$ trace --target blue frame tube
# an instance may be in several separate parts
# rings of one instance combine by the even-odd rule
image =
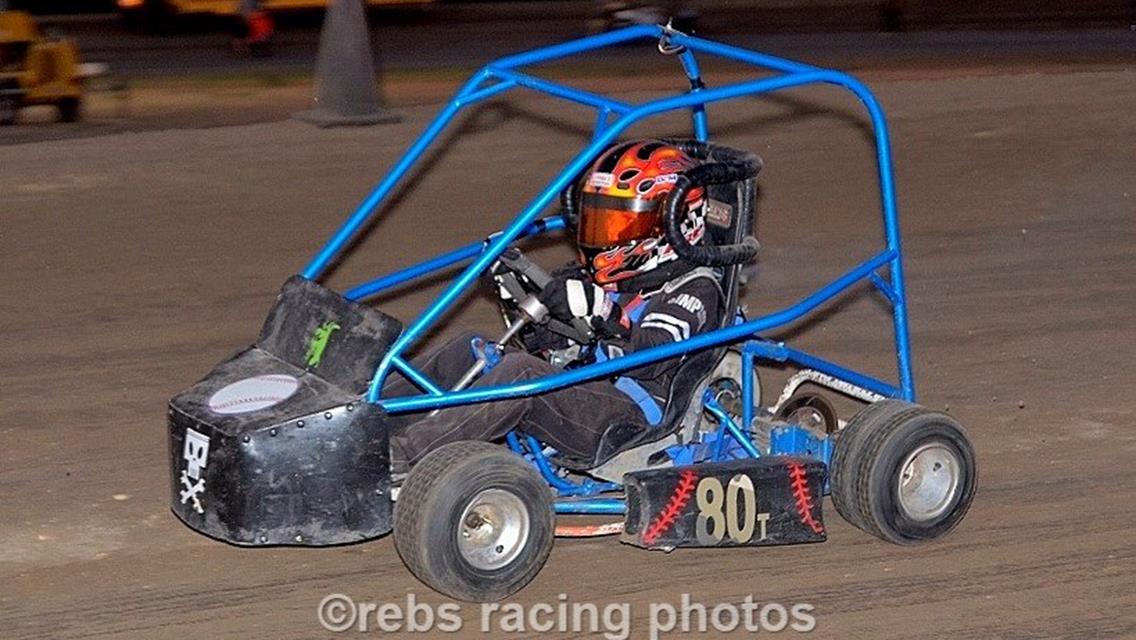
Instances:
[[[406,376],[409,380],[421,389],[434,396],[440,396],[444,394],[444,390],[439,387],[424,374],[400,357],[393,360],[394,367],[401,373]]]
[[[511,55],[491,63],[491,67],[499,69],[508,69],[551,61],[575,55],[587,51],[604,48],[633,40],[659,37],[663,29],[656,25],[635,25],[626,28]]]
[[[356,209],[300,274],[304,277],[313,280],[320,277],[335,258],[349,243],[355,235],[370,219],[379,203],[384,199],[463,106],[462,97],[471,92],[489,76],[484,70],[469,79],[456,96],[435,118],[375,188]]]
[[[796,320],[862,279],[869,273],[892,258],[892,252],[884,252],[858,266],[796,304],[769,315],[729,327],[693,336],[686,341],[666,344],[626,354],[620,357],[544,377],[511,384],[472,388],[439,396],[419,396],[385,399],[379,403],[390,413],[412,412],[540,394],[602,377],[609,377],[630,369],[695,351],[751,338],[758,333]]]
[[[534,462],[542,476],[557,490],[560,496],[591,496],[601,493],[618,489],[619,485],[612,483],[595,481],[590,479],[585,479],[579,483],[572,482],[559,476],[553,464],[543,452],[541,443],[535,437],[525,434],[524,440]],[[511,440],[509,445],[516,450]],[[511,436],[516,437],[511,433],[506,436]]]
[[[307,278],[318,278],[372,216],[375,209],[461,108],[519,85],[622,115],[595,135],[594,139],[526,206],[513,222],[486,246],[461,273],[396,340],[375,371],[366,400],[378,403],[382,383],[403,351],[431,327],[499,254],[511,244],[564,187],[629,126],[648,117],[679,109],[692,109],[696,136],[709,135],[699,124],[699,112],[709,103],[815,84],[831,84],[850,90],[867,109],[874,131],[887,250],[793,307],[744,324],[703,335],[668,348],[655,348],[595,365],[508,387],[484,388],[432,397],[396,398],[383,403],[390,410],[418,410],[539,393],[737,339],[795,320],[876,269],[888,265],[894,299],[893,318],[900,397],[914,399],[899,231],[889,136],[882,108],[865,84],[846,74],[669,31],[657,26],[641,25],[506,57],[476,72],[301,273]],[[634,106],[512,71],[520,66],[553,60],[627,41],[659,37],[665,33],[672,43],[688,49],[681,58],[688,77],[698,69],[691,52],[707,53],[783,72],[774,76],[662,98]],[[479,89],[484,81],[496,78],[498,83]]]
[[[779,362],[789,362],[833,376],[887,397],[894,398],[902,398],[902,390],[892,385],[869,376],[859,373],[803,351],[778,343],[760,339],[747,342],[743,351],[759,357]]]
[[[515,431],[510,431],[506,436],[506,443],[513,452],[529,460],[536,468],[543,478],[557,493],[561,497],[590,497],[603,493],[617,490],[621,487],[614,483],[597,481],[589,478],[577,483],[559,476],[553,462],[549,460],[542,450],[542,446],[536,438],[527,435],[521,436]]]
[[[570,87],[522,73],[510,70],[491,67],[489,72],[492,76],[508,80],[518,85],[548,94],[563,99],[599,109],[603,109],[620,114],[629,112],[633,109],[631,105],[593,93]]]
[[[690,93],[696,93],[704,88],[699,65],[691,50],[685,49],[679,56],[684,70],[691,85]],[[708,120],[704,103],[700,103],[692,107],[692,124],[696,140],[704,142],[709,140]]]
[[[898,303],[898,298],[891,285],[881,276],[877,272],[869,275],[870,280],[880,292],[884,294],[893,306]]]
[[[802,351],[786,346],[789,360],[807,368],[814,369],[890,398],[899,398],[903,397],[902,389],[830,362]]]
[[[687,108],[699,103],[707,103],[809,84],[824,83],[860,83],[841,73],[829,71],[818,71],[791,75],[784,75],[704,90],[696,94],[685,94],[657,100],[643,105],[623,115],[573,159],[559,176],[547,186],[480,256],[476,258],[396,341],[378,367],[367,396],[369,402],[378,402],[382,384],[391,366],[390,359],[399,354],[410,344],[421,336],[473,282],[518,236],[523,228],[567,186],[572,177],[581,173],[600,152],[604,149],[625,129],[637,121],[656,114]],[[911,389],[909,371],[906,382],[901,371],[901,384],[906,391]],[[901,362],[906,361],[906,349],[901,346],[898,350]],[[892,248],[888,253],[892,263],[898,256],[898,251]],[[691,348],[675,354],[687,353]]]
[[[347,299],[357,301],[375,295],[391,288],[437,271],[468,260],[481,253],[484,247],[484,242],[474,242],[426,261],[419,263],[349,289],[343,294]]]
[[[578,500],[559,500],[554,503],[554,513],[559,514],[600,515],[622,515],[626,513],[626,504],[622,499],[612,498],[589,498]]]
[[[714,398],[708,394],[703,400],[703,406],[719,420],[719,429],[727,432],[746,452],[750,457],[757,458],[762,456],[745,431],[736,424]],[[725,440],[723,433],[719,433],[714,456],[715,461],[721,461],[725,450],[724,444]]]
[[[375,295],[391,288],[411,281],[434,272],[463,262],[479,254],[486,245],[486,241],[477,241],[433,258],[356,286],[346,291],[343,296],[350,300],[357,301]],[[524,237],[536,235],[565,228],[566,223],[562,216],[553,216],[538,220],[525,231]]]
[[[747,342],[741,351],[742,365],[742,400],[743,426],[747,429],[752,429],[755,416],[754,406],[754,353],[750,349],[750,342]]]

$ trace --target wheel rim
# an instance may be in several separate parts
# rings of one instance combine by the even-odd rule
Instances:
[[[925,521],[934,519],[942,515],[952,504],[959,489],[961,474],[961,462],[953,450],[941,443],[930,443],[921,446],[908,455],[900,467],[898,494],[900,504],[905,513],[914,520]]]
[[[473,567],[482,570],[495,570],[507,565],[517,558],[527,543],[530,530],[530,518],[524,503],[516,495],[501,489],[487,489],[474,496],[462,513],[457,538],[459,551],[463,559]]]

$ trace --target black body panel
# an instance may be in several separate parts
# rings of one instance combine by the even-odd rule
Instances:
[[[824,541],[826,537],[821,510],[825,465],[816,459],[779,456],[763,457],[632,472],[624,476],[627,511],[622,542],[648,548],[761,546]]]
[[[173,398],[169,405],[169,448],[173,512],[188,526],[207,535],[240,545],[282,544],[325,545],[352,542],[383,535],[391,529],[388,428],[382,408],[360,400],[375,364],[402,328],[398,322],[370,308],[347,301],[335,293],[301,278],[292,278],[284,286],[257,343],[218,365],[202,380]],[[242,412],[220,412],[210,409],[210,399],[224,387],[259,376],[275,376],[292,380],[296,390],[270,406]],[[303,369],[315,328],[330,321],[339,326],[325,342],[317,366]]]

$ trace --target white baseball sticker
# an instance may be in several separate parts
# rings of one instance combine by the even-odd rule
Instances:
[[[208,406],[211,411],[218,414],[238,414],[255,411],[271,407],[291,396],[299,388],[299,380],[292,376],[281,374],[271,374],[251,377],[232,383],[215,392],[208,401]]]

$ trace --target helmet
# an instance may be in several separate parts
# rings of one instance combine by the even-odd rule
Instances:
[[[680,267],[677,254],[666,240],[664,224],[664,202],[682,173],[701,164],[677,146],[658,140],[641,140],[614,145],[596,161],[585,175],[578,197],[577,242],[581,260],[597,284],[609,285],[654,271],[670,262],[672,268]],[[681,232],[689,244],[697,244],[705,234],[705,193],[703,187],[689,189],[685,200],[686,218],[680,223]]]

